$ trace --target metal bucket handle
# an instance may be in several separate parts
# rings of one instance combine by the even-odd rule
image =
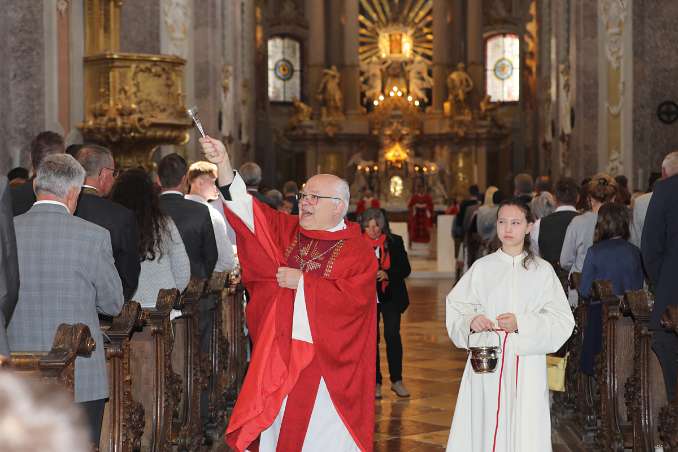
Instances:
[[[469,353],[471,352],[470,341],[470,336],[473,334],[479,334],[490,331],[493,332],[497,335],[498,341],[498,346],[497,353],[501,355],[502,346],[501,337],[497,329],[492,329],[490,330],[489,330],[478,332],[471,331],[467,336],[467,341]]]

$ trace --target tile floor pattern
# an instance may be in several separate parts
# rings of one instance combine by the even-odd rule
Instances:
[[[409,279],[407,283],[411,303],[401,320],[401,334],[404,352],[403,367],[403,381],[411,394],[411,398],[399,398],[390,390],[384,340],[381,341],[382,373],[384,378],[383,399],[376,402],[375,451],[381,452],[402,451],[439,451],[445,449],[461,377],[466,360],[466,353],[453,347],[446,333],[444,321],[445,317],[444,298],[452,286],[452,281],[423,279]]]

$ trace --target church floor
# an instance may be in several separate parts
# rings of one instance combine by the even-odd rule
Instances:
[[[381,452],[402,451],[434,451],[445,450],[459,386],[466,360],[466,352],[454,348],[446,334],[444,298],[453,285],[449,280],[416,279],[410,278],[407,282],[411,305],[401,319],[401,333],[404,351],[403,368],[403,381],[411,394],[410,398],[398,398],[390,389],[384,340],[381,341],[382,374],[384,378],[383,399],[376,403],[375,451]]]

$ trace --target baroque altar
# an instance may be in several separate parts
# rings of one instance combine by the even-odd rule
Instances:
[[[486,98],[474,103],[472,93],[477,89],[461,63],[441,81],[448,90],[448,97],[443,109],[436,111],[432,103],[432,89],[435,82],[432,66],[432,2],[423,2],[421,9],[414,9],[410,2],[389,2],[390,9],[381,8],[386,0],[371,0],[361,3],[359,60],[360,76],[358,80],[343,80],[335,67],[325,69],[317,87],[312,87],[320,104],[317,111],[298,99],[293,102],[294,113],[279,143],[286,160],[295,161],[298,179],[322,172],[337,174],[350,182],[352,203],[356,203],[367,189],[379,199],[381,206],[392,212],[404,211],[417,183],[423,182],[438,209],[443,209],[451,197],[463,198],[471,184],[488,185],[501,176],[501,167],[507,166],[508,131],[495,115],[496,106]],[[344,91],[348,82],[359,84],[361,107],[356,111],[343,111]]]

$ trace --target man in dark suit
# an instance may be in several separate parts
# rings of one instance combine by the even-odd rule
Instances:
[[[555,187],[555,195],[557,207],[554,212],[542,218],[536,234],[533,228],[533,233],[536,237],[539,249],[539,254],[556,268],[559,268],[559,260],[564,241],[567,228],[574,217],[578,215],[575,207],[578,197],[578,187],[576,182],[572,178],[563,177],[557,183]]]
[[[200,278],[209,278],[214,268],[218,258],[216,241],[210,215],[207,207],[203,205],[184,198],[187,185],[187,165],[184,159],[177,154],[171,154],[164,157],[158,165],[158,177],[162,191],[160,198],[160,207],[162,212],[173,219],[184,243],[190,262],[192,276]]]
[[[0,355],[9,356],[10,352],[7,340],[6,329],[17,302],[19,286],[19,276],[15,234],[11,208],[11,202],[7,179],[3,177],[0,181]]]
[[[678,239],[678,151],[674,151],[665,158],[662,167],[663,180],[656,182],[648,208],[642,233],[641,244],[644,265],[655,295],[655,301],[649,326],[655,330],[653,336],[653,348],[662,366],[668,396],[672,399],[676,397],[676,381],[678,377],[678,336],[672,332],[663,331],[660,326],[660,319],[668,305],[678,305]]]
[[[188,167],[184,159],[177,154],[171,154],[164,157],[158,165],[158,177],[162,190],[160,198],[160,207],[162,212],[172,218],[176,225],[185,247],[189,258],[192,277],[209,278],[213,271],[218,259],[218,250],[212,221],[207,205],[183,198],[187,187]],[[216,300],[209,296],[200,300],[199,307],[200,352],[208,353],[211,339],[212,321],[212,312],[216,305]],[[204,390],[201,395],[200,411],[204,424],[208,421],[208,393]]]
[[[45,131],[38,134],[32,141],[30,145],[30,153],[33,176],[34,177],[40,164],[45,157],[51,154],[60,153],[64,153],[65,150],[63,137],[55,132]],[[12,209],[14,217],[28,211],[36,200],[36,198],[33,187],[33,177],[22,184],[11,188]]]
[[[138,249],[139,235],[135,215],[128,209],[107,199],[115,180],[116,172],[114,160],[111,153],[107,148],[96,145],[86,145],[79,150],[78,160],[87,173],[75,215],[109,230],[116,268],[122,283],[125,300],[131,299],[137,288],[140,271],[140,265]]]
[[[114,266],[110,235],[104,228],[72,215],[76,208],[85,173],[81,165],[69,154],[47,156],[38,168],[35,180],[36,202],[27,213],[14,218],[20,279],[19,299],[8,328],[10,351],[49,351],[58,325],[62,323],[83,323],[87,325],[97,345],[90,357],[78,357],[75,362],[75,402],[79,403],[87,415],[93,443],[98,445],[106,399],[109,395],[104,343],[97,313],[113,316],[118,315],[123,305],[122,285]]]

